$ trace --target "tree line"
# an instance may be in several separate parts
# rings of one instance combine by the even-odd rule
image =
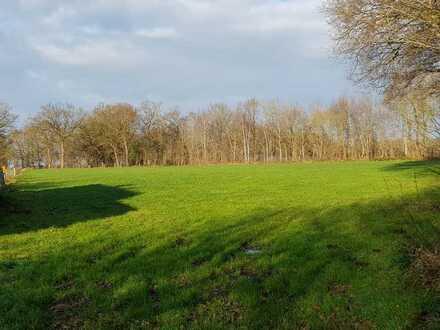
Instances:
[[[424,96],[411,95],[388,104],[376,104],[369,98],[340,98],[329,107],[315,106],[307,111],[299,106],[273,101],[266,102],[250,99],[232,106],[222,103],[211,104],[205,110],[183,114],[175,108],[167,108],[160,103],[147,101],[135,106],[126,103],[102,104],[87,112],[70,104],[47,104],[20,129],[8,131],[8,157],[19,167],[77,167],[175,165],[218,163],[281,162],[316,160],[372,160],[412,158],[417,159],[438,157],[440,132],[438,108],[434,99]],[[7,107],[9,122],[10,127],[14,117]]]

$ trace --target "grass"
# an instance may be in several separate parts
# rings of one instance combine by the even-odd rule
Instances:
[[[87,328],[94,329],[406,329],[424,328],[428,323],[421,322],[431,315],[433,320],[440,311],[440,301],[434,292],[420,285],[409,273],[413,248],[435,246],[439,238],[440,220],[438,207],[440,199],[439,162],[330,162],[304,164],[102,169],[29,170],[24,172],[1,201],[0,216],[0,329]],[[440,325],[430,322],[434,330]]]

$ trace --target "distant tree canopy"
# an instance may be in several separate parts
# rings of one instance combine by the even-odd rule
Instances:
[[[53,167],[177,165],[207,163],[246,162],[275,162],[317,160],[326,160],[428,158],[439,156],[438,140],[434,136],[440,133],[434,105],[430,100],[414,95],[392,104],[392,110],[367,98],[341,98],[328,107],[315,106],[308,111],[298,106],[272,101],[261,101],[251,99],[233,106],[221,103],[213,103],[200,112],[182,113],[173,108],[169,109],[159,103],[147,102],[134,106],[126,103],[100,104],[91,111],[83,112],[74,106],[62,104],[44,106],[38,114],[29,120],[25,126],[13,135],[14,158],[18,166],[29,167]]]
[[[436,0],[327,0],[325,10],[334,29],[337,44],[336,49],[339,54],[346,56],[352,60],[354,77],[359,80],[371,82],[377,87],[383,88],[389,98],[399,97],[408,92],[417,91],[426,95],[440,96],[440,1]]]
[[[16,118],[16,116],[12,113],[12,109],[8,104],[4,103],[0,103],[0,166],[5,165],[10,155],[10,145],[9,140],[10,134],[13,128]]]
[[[65,103],[67,104],[50,104],[42,106],[41,110],[34,120],[36,125],[33,129],[36,129],[36,133],[49,139],[54,143],[58,144],[60,156],[60,167],[63,168],[65,163],[65,147],[68,142],[73,136],[74,132],[78,129],[82,122],[84,115],[81,109],[75,107],[75,106]]]

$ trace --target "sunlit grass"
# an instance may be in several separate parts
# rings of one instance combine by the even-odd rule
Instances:
[[[434,244],[438,238],[440,220],[436,204],[440,199],[438,169],[440,165],[434,162],[335,162],[331,163],[107,169],[29,170],[22,174],[4,200],[0,215],[0,328],[107,328],[221,329],[228,328],[327,329],[364,328],[395,329],[416,327],[420,315],[440,307],[434,295],[412,281],[408,272],[409,252],[414,246]]]

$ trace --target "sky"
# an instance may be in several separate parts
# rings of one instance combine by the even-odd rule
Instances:
[[[308,106],[316,103],[328,104],[339,96],[352,94],[356,89],[347,78],[348,68],[332,54],[332,44],[329,27],[321,10],[321,0],[89,0],[0,0],[0,101],[9,103],[17,114],[24,116],[37,112],[40,106],[52,102],[68,102],[89,109],[98,103],[125,102],[137,104],[144,100],[160,101],[171,106],[177,105],[184,111],[196,111],[213,102],[234,103],[252,97],[265,100],[273,99]]]

